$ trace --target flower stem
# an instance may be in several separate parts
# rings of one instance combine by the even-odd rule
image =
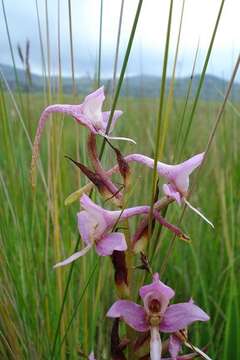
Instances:
[[[115,197],[120,200],[122,199],[122,194],[109,178],[106,171],[103,168],[100,161],[97,153],[96,140],[96,135],[92,133],[90,133],[88,139],[88,149],[90,158],[95,171],[99,175],[110,192]]]

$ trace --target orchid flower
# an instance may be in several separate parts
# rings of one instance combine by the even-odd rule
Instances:
[[[166,196],[175,200],[179,205],[183,201],[190,208],[200,216],[208,223],[213,227],[213,225],[199,210],[195,208],[188,202],[187,198],[189,186],[189,177],[194,170],[201,165],[204,158],[204,153],[200,153],[179,164],[173,165],[166,164],[159,161],[157,163],[157,169],[158,175],[164,177],[167,181],[167,183],[163,185],[163,190]],[[151,168],[155,167],[154,166],[154,160],[144,155],[140,154],[131,154],[124,157],[125,161],[130,162],[136,162],[141,163]],[[118,169],[117,165],[108,172],[109,175],[116,171]]]
[[[43,129],[47,120],[51,114],[56,112],[61,113],[72,116],[76,121],[89,129],[91,133],[98,134],[110,139],[126,140],[135,143],[132,139],[119,137],[113,137],[109,136],[106,133],[108,122],[110,115],[110,111],[102,112],[102,106],[105,99],[104,91],[104,87],[100,87],[99,89],[85,97],[84,102],[78,105],[60,104],[50,105],[43,111],[39,120],[38,126],[33,146],[32,161],[31,170],[33,175],[34,174],[36,163],[38,156],[40,141]],[[118,110],[115,110],[113,116],[111,125],[109,129],[109,134],[112,131],[118,118],[122,115],[122,111]]]
[[[125,220],[133,216],[144,214],[148,214],[150,210],[150,206],[140,206],[129,208],[122,210],[109,211],[95,204],[85,193],[80,199],[80,203],[84,210],[79,212],[77,215],[79,232],[86,246],[86,247],[71,256],[65,260],[55,265],[54,267],[64,266],[74,261],[78,258],[84,255],[95,245],[97,255],[104,256],[112,255],[114,250],[123,251],[127,250],[127,246],[124,234],[117,232],[111,232],[117,223]],[[166,227],[178,236],[186,239],[186,235],[177,227],[167,222],[161,215],[154,211],[153,214],[158,222]]]
[[[150,345],[150,356],[151,360],[161,360],[161,354],[162,350],[161,339],[159,331],[166,333],[173,333],[186,327],[196,321],[205,321],[209,320],[209,316],[202,310],[192,302],[192,300],[186,303],[180,303],[172,305],[169,305],[169,301],[174,297],[175,293],[172,289],[159,280],[159,276],[157,272],[153,276],[153,282],[140,288],[139,294],[143,301],[144,306],[141,306],[131,301],[125,300],[117,300],[108,311],[107,316],[113,318],[121,318],[131,327],[137,331],[142,332],[150,331],[151,336]]]
[[[95,204],[85,193],[80,199],[80,203],[84,210],[79,212],[77,215],[79,232],[86,246],[81,251],[77,252],[67,259],[55,265],[54,267],[64,266],[84,255],[95,245],[97,254],[101,256],[107,256],[112,254],[114,250],[123,251],[127,250],[127,246],[124,234],[119,232],[111,232],[114,226],[118,221],[122,221],[132,216],[149,212],[150,208],[149,206],[140,206],[126,209],[122,211],[121,210],[113,211],[106,210]]]

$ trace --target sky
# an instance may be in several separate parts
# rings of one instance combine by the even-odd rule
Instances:
[[[170,0],[143,0],[143,4],[127,70],[128,75],[146,74],[160,76],[162,69],[164,48]],[[177,76],[187,76],[191,73],[196,49],[199,41],[199,50],[196,68],[196,73],[201,71],[209,44],[221,2],[220,0],[186,0],[184,9],[183,22],[177,66]],[[30,61],[32,72],[41,73],[42,67],[36,8],[36,2],[38,3],[41,31],[46,55],[46,27],[45,0],[5,0],[4,2],[12,44],[17,65],[21,65],[16,49],[19,43],[24,49],[26,39],[30,40]],[[98,55],[100,0],[71,0],[74,53],[74,64],[76,74],[93,76],[96,66],[96,60]],[[208,69],[208,73],[228,79],[230,75],[240,49],[240,28],[239,24],[240,0],[226,0]],[[102,62],[101,71],[101,77],[112,77],[120,9],[122,0],[103,0]],[[64,75],[71,75],[69,29],[68,0],[60,0],[60,30],[62,70]],[[50,33],[50,45],[51,73],[58,73],[58,0],[48,0],[49,25]],[[120,69],[137,7],[138,0],[124,0],[124,6],[118,67]],[[182,4],[182,0],[174,0],[172,26],[169,55],[168,74],[171,74],[177,40]],[[0,7],[0,63],[12,64],[2,7]]]

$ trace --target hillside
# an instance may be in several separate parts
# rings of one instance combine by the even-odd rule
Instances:
[[[122,95],[126,95],[134,97],[158,97],[160,85],[161,80],[158,76],[140,75],[138,76],[128,76],[125,80],[121,91]],[[222,97],[221,93],[223,93],[227,86],[227,81],[218,77],[207,74],[204,83],[201,93],[201,98],[205,100],[220,100]],[[190,79],[190,77],[185,77],[183,78],[176,78],[175,83],[175,96],[178,98],[184,98],[188,90]],[[93,79],[89,77],[78,77],[76,79],[77,89],[79,93],[86,94],[90,92],[92,88]],[[8,82],[10,88],[14,90],[16,87],[16,80],[13,67],[6,65],[0,65],[0,68]],[[38,92],[42,91],[44,84],[44,79],[42,76],[35,74],[31,74],[32,80],[32,84],[30,88],[32,92]],[[25,72],[21,69],[17,69],[18,78],[22,90],[27,90],[28,88]],[[72,89],[72,81],[70,77],[62,77],[63,91],[66,93],[71,93]],[[235,100],[239,99],[240,93],[240,83],[235,83],[233,87],[231,98]],[[199,81],[200,76],[196,74],[192,80],[191,96],[193,97],[196,91]],[[105,85],[106,89],[110,88],[111,84],[111,80],[107,79],[103,79],[101,83]],[[58,83],[58,78],[55,76],[52,77],[52,84],[53,88],[56,88]],[[167,79],[167,89],[169,89],[170,79]]]

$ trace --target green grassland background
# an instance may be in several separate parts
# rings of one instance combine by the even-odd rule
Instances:
[[[87,354],[94,348],[97,359],[109,359],[111,320],[105,316],[109,307],[116,298],[111,260],[107,257],[99,259],[93,250],[75,262],[74,266],[53,270],[53,264],[72,253],[78,241],[76,214],[79,209],[78,201],[68,207],[64,205],[65,198],[87,182],[86,178],[63,157],[68,155],[88,165],[88,155],[85,148],[87,131],[70,118],[57,115],[45,127],[41,145],[41,162],[36,189],[32,190],[30,178],[31,147],[39,116],[46,103],[43,94],[21,94],[21,102],[17,93],[5,92],[2,83],[0,97],[0,299],[0,357],[15,359],[50,359],[68,275],[72,271],[66,302],[56,343],[56,358],[79,359],[81,352]],[[196,324],[189,329],[189,336],[192,342],[200,347],[207,346],[209,355],[214,359],[237,359],[240,352],[239,305],[239,234],[239,186],[240,182],[239,147],[239,104],[229,102],[216,134],[208,158],[201,171],[195,175],[196,185],[191,201],[193,205],[200,208],[215,225],[213,230],[190,210],[186,211],[181,226],[191,239],[190,244],[177,240],[162,279],[176,290],[175,301],[187,301],[191,296],[212,318],[207,324]],[[164,151],[161,155],[161,161],[171,163],[183,160],[204,150],[221,102],[199,102],[187,140],[183,143],[184,136],[192,103],[178,99],[173,102]],[[123,154],[138,152],[154,157],[155,137],[158,99],[121,97],[117,107],[123,110],[124,114],[115,127],[114,135],[133,137],[138,145],[113,143],[121,148]],[[132,190],[128,205],[147,204],[151,203],[152,171],[139,165],[131,166],[133,175]],[[159,271],[164,260],[172,237],[170,232],[156,225],[151,242],[151,260],[154,271]],[[182,210],[177,204],[172,204],[165,215],[170,222],[177,223]],[[103,160],[106,170],[116,162],[114,154],[110,147],[106,147]],[[52,103],[57,102],[80,103],[83,97],[79,95],[72,96],[51,98]],[[135,269],[133,285],[137,301],[137,289],[143,283],[144,273]],[[100,201],[98,194],[94,191],[93,199]],[[137,224],[131,221],[132,230]],[[158,185],[161,192],[162,179]],[[134,262],[140,263],[137,255]]]

